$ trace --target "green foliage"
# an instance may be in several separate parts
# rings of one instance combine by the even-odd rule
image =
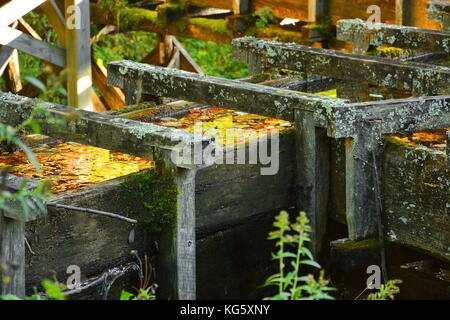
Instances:
[[[385,285],[381,285],[380,289],[377,292],[369,294],[367,300],[387,300],[389,299],[394,300],[394,295],[399,293],[400,291],[398,285],[402,283],[402,281],[400,280],[389,280]]]
[[[152,286],[151,287],[144,289],[140,289],[138,294],[136,295],[133,294],[125,290],[122,290],[120,298],[120,300],[156,300],[155,292],[155,288],[156,287]]]
[[[128,5],[128,1],[126,0],[97,0],[98,4],[101,9],[113,12],[115,12],[120,9],[123,8],[124,8]]]
[[[66,300],[66,296],[62,293],[65,288],[64,285],[54,281],[48,279],[44,279],[41,283],[44,290],[44,296],[38,293],[36,288],[34,288],[35,293],[31,296],[25,298],[25,300]],[[4,295],[0,296],[0,300],[23,300],[18,297],[14,295],[8,294],[10,295]]]
[[[179,38],[180,41],[195,61],[202,69],[208,75],[233,79],[246,77],[248,74],[248,69],[247,64],[235,62],[232,56],[232,50],[231,46],[232,45],[184,38]]]
[[[258,28],[263,28],[269,26],[269,25],[277,23],[277,20],[271,12],[271,8],[269,7],[264,7],[252,14],[252,18],[254,21],[255,26]]]
[[[327,286],[329,282],[325,278],[322,270],[317,281],[313,275],[301,276],[299,273],[301,265],[309,265],[321,269],[320,265],[315,261],[310,251],[304,244],[310,240],[308,233],[312,232],[308,220],[305,213],[301,212],[294,223],[290,224],[288,212],[283,211],[276,217],[273,225],[276,229],[270,233],[268,239],[272,240],[276,240],[277,253],[272,255],[273,259],[278,261],[279,265],[279,273],[271,276],[267,279],[263,286],[274,286],[278,287],[278,292],[275,296],[265,299],[276,300],[311,300],[334,299],[327,292],[335,289]],[[291,267],[288,271],[286,265],[289,261]],[[295,252],[289,251],[290,247],[296,249]]]
[[[102,37],[98,41],[93,44],[94,57],[101,60],[105,67],[109,62],[120,60],[126,60],[141,61],[156,45],[156,34],[142,31],[132,31],[128,32],[106,35]]]

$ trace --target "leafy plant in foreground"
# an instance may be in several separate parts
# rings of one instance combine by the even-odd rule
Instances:
[[[310,240],[308,233],[312,232],[305,213],[301,212],[294,223],[290,224],[288,212],[283,211],[276,217],[273,226],[277,229],[269,233],[269,240],[276,240],[277,253],[272,255],[273,260],[278,260],[279,268],[279,273],[271,276],[267,279],[263,286],[274,286],[278,287],[278,293],[274,296],[265,299],[278,300],[319,300],[326,299],[330,300],[335,299],[327,293],[335,289],[328,286],[329,281],[325,279],[323,270],[321,271],[318,280],[312,275],[300,276],[300,265],[309,265],[320,269],[321,267],[314,259],[311,252],[304,244]],[[292,267],[289,269],[285,268],[288,263]],[[290,251],[289,248],[296,248],[295,252]]]
[[[402,283],[402,281],[400,280],[389,280],[385,285],[381,285],[379,291],[372,293],[368,295],[367,300],[387,300],[389,299],[394,300],[394,295],[399,293],[400,291],[398,285]]]

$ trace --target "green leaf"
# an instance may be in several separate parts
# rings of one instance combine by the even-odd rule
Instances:
[[[20,298],[15,295],[9,294],[5,295],[1,295],[0,297],[0,300],[21,300]]]
[[[30,76],[26,76],[25,79],[27,81],[39,89],[43,92],[45,92],[47,90],[45,85],[42,81],[35,77]]]
[[[135,296],[131,293],[125,290],[123,290],[121,291],[120,300],[129,300]]]
[[[302,260],[301,259],[300,264],[305,264],[313,266],[319,269],[322,267],[316,262],[312,260]]]
[[[36,157],[31,149],[19,139],[17,138],[15,138],[13,142],[18,146],[24,151],[28,158],[36,169],[38,173],[42,173],[39,163]]]

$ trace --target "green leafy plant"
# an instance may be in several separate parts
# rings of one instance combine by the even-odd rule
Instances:
[[[258,28],[263,28],[269,26],[269,25],[277,23],[277,21],[273,14],[271,12],[271,8],[267,7],[264,7],[252,14],[252,17],[254,21],[255,26]]]
[[[263,286],[275,286],[279,289],[276,295],[265,299],[276,300],[308,300],[335,299],[327,293],[335,289],[328,286],[329,281],[325,279],[323,270],[316,281],[314,275],[300,276],[300,265],[309,265],[319,269],[322,267],[315,261],[311,252],[304,244],[310,240],[308,233],[312,232],[305,213],[301,212],[294,223],[290,224],[288,212],[283,211],[276,217],[273,226],[277,229],[269,233],[269,240],[276,240],[276,245],[278,252],[271,255],[273,259],[278,261],[279,269],[279,273],[273,275],[268,278]],[[286,269],[286,264],[290,262],[291,269]],[[289,248],[294,248],[295,252],[290,251]]]
[[[372,293],[368,295],[367,300],[387,300],[389,299],[394,300],[394,296],[400,292],[400,288],[397,286],[403,282],[400,280],[389,280],[385,285],[383,284],[377,292]]]
[[[34,288],[35,293],[31,296],[25,298],[25,300],[66,300],[66,297],[63,292],[66,287],[62,284],[48,279],[44,279],[41,283],[44,290],[44,294],[38,293],[36,288]],[[15,295],[7,294],[9,295],[4,295],[0,296],[0,300],[23,300]]]
[[[154,278],[155,270],[152,266],[146,254],[143,261],[138,255],[137,251],[134,250],[130,253],[135,256],[139,263],[139,270],[140,288],[136,290],[137,294],[131,293],[123,289],[121,292],[120,300],[156,300],[156,290],[159,286],[155,283],[151,283],[152,277]]]

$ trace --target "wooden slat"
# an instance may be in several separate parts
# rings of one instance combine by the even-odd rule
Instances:
[[[29,0],[25,1],[21,0],[14,0],[9,2],[0,8],[0,26],[5,27],[22,17],[34,9],[39,6],[47,0]]]
[[[65,0],[66,16],[66,22],[70,19],[74,13],[66,9],[72,6],[76,6],[79,10],[80,15],[75,17],[75,21],[79,24],[80,28],[66,28],[66,45],[67,67],[68,79],[67,77],[68,99],[68,105],[87,110],[93,110],[92,93],[91,55],[90,38],[90,23],[89,0],[78,1],[72,0]]]
[[[450,79],[450,68],[412,62],[404,63],[389,59],[364,55],[352,54],[333,50],[314,48],[300,45],[261,40],[254,38],[241,38],[233,40],[233,50],[235,57],[238,61],[249,63],[252,56],[257,55],[263,60],[263,65],[267,68],[282,68],[318,75],[345,80],[366,82],[371,84],[411,90],[418,95],[438,93],[447,90]]]
[[[36,57],[44,60],[61,67],[65,67],[66,63],[65,58],[66,53],[65,50],[45,42],[36,39],[21,32],[21,31],[6,27],[0,27],[0,44],[14,48],[29,54]]]
[[[450,53],[450,32],[430,30],[413,27],[404,27],[395,25],[379,24],[376,29],[370,29],[367,23],[360,20],[353,20],[339,20],[337,27],[337,40],[350,41],[356,43],[366,41],[366,47],[369,45],[376,46],[387,45],[395,47],[410,49],[421,49],[426,48],[427,52]]]
[[[334,99],[306,93],[300,93],[295,91],[285,90],[248,83],[239,82],[232,80],[200,75],[179,70],[164,68],[128,61],[119,61],[108,64],[108,81],[109,85],[123,88],[131,83],[141,83],[138,91],[159,96],[168,97],[224,107],[228,107],[248,112],[289,120],[293,120],[293,107],[309,111],[314,111],[322,106],[329,106],[342,103],[340,99]]]

